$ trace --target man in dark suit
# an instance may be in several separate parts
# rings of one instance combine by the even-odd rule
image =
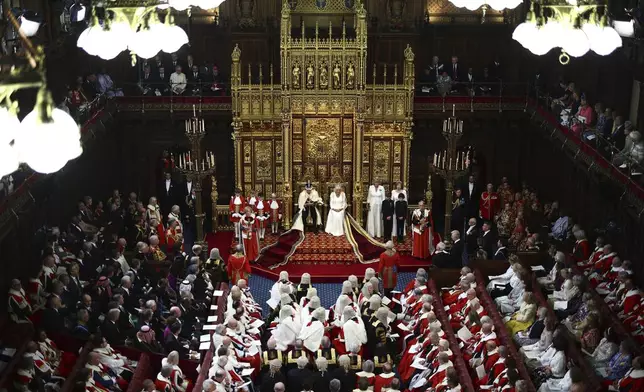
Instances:
[[[451,262],[452,258],[449,252],[446,251],[445,243],[441,242],[437,244],[436,249],[432,257],[432,264],[439,268],[451,268]]]
[[[494,234],[492,232],[492,226],[490,222],[484,222],[482,227],[481,240],[481,248],[486,252],[488,260],[489,259],[494,256],[496,243],[497,241]]]
[[[450,251],[450,255],[452,259],[451,262],[451,266],[454,268],[458,268],[465,264],[463,261],[464,257],[466,257],[465,252],[465,242],[460,237],[460,232],[457,230],[453,230],[451,233],[452,247]]]
[[[60,297],[56,296],[52,296],[48,299],[46,308],[43,312],[42,318],[43,324],[43,329],[49,334],[57,334],[62,333],[65,329],[65,323],[63,315],[60,312],[62,305]]]
[[[479,230],[477,227],[477,222],[476,218],[470,218],[468,222],[468,228],[466,231],[466,251],[468,256],[472,256],[476,254],[478,247]]]
[[[69,226],[68,231],[70,235],[72,238],[73,242],[82,242],[85,238],[85,234],[80,226],[80,224],[81,220],[79,215],[75,215],[71,218],[71,222]]]
[[[155,90],[159,88],[159,84],[160,80],[156,78],[151,69],[150,65],[146,64],[140,77],[138,86],[140,93],[144,96],[155,96]]]
[[[180,339],[179,340],[179,335],[181,331],[182,326],[179,322],[175,322],[170,328],[171,333],[167,337],[164,342],[164,347],[167,355],[168,354],[173,351],[177,351],[181,359],[186,359],[188,355],[189,351],[184,345]]]
[[[391,198],[389,193],[385,192],[385,199],[383,200],[381,209],[383,222],[384,238],[384,242],[391,240],[392,233],[393,229],[393,223],[395,208],[394,202]]]
[[[470,175],[467,184],[463,187],[464,191],[464,194],[467,218],[475,217],[479,217],[479,211],[480,191],[478,186],[475,182],[475,177],[472,175]]]
[[[198,65],[192,65],[191,69],[189,69],[187,76],[188,82],[189,84],[188,89],[193,96],[198,96],[202,94],[203,89],[205,80],[199,69]]]
[[[171,210],[172,206],[176,204],[178,199],[181,192],[178,188],[175,183],[172,179],[172,172],[165,172],[164,179],[159,192],[159,199],[162,211],[162,219],[166,220],[165,219]]]
[[[125,337],[120,330],[119,325],[120,312],[118,308],[114,308],[109,310],[105,320],[101,326],[100,329],[103,336],[112,346],[120,346],[125,344]]]
[[[466,200],[462,193],[462,190],[459,188],[455,188],[452,204],[451,228],[460,232],[462,232],[464,228],[466,216]]]
[[[170,73],[166,71],[165,67],[159,67],[154,75],[155,83],[155,95],[166,95],[169,93]]]
[[[459,63],[458,58],[457,56],[452,56],[450,65],[448,68],[448,73],[451,78],[453,83],[460,83],[464,81],[463,78],[464,71]]]
[[[508,255],[507,248],[507,240],[503,238],[498,240],[497,244],[497,248],[492,259],[497,260],[507,260]]]
[[[405,195],[402,191],[398,195],[398,199],[395,203],[396,225],[396,231],[397,241],[400,243],[404,241],[404,231],[405,223],[408,213],[408,204],[405,199]]]

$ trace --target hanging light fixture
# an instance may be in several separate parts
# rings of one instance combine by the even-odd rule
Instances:
[[[541,2],[532,1],[524,23],[519,24],[513,32],[513,39],[536,55],[543,55],[555,48],[561,48],[562,52],[560,59],[561,64],[567,64],[571,57],[580,57],[591,51],[603,56],[610,54],[616,49],[622,46],[621,38],[615,29],[609,25],[606,5],[597,3],[593,0],[555,0],[556,4],[545,4]]]
[[[493,9],[500,11],[506,9],[514,9],[519,5],[523,3],[523,0],[450,0],[455,6],[461,8],[465,8],[471,11],[474,11],[484,6],[488,6]]]
[[[89,27],[80,34],[76,45],[82,48],[91,55],[95,55],[107,60],[112,59],[122,52],[129,49],[135,62],[137,56],[144,58],[152,58],[160,51],[171,53],[177,51],[183,45],[188,43],[188,37],[183,29],[175,25],[170,6],[175,5],[177,9],[184,10],[189,8],[195,1],[179,0],[158,1],[154,0],[140,0],[134,7],[131,0],[115,0],[103,3],[105,18],[101,22],[97,17],[96,8],[92,9],[92,20]],[[160,22],[158,13],[160,9],[167,9],[165,24]]]
[[[33,170],[43,173],[51,173],[61,169],[69,160],[78,157],[82,152],[79,127],[71,116],[62,110],[55,108],[50,92],[47,87],[44,49],[39,46],[34,46],[21,29],[18,20],[8,11],[7,17],[18,33],[22,46],[24,56],[11,65],[11,73],[0,75],[0,175],[5,175],[14,171],[20,162],[27,163]],[[38,88],[37,100],[34,110],[19,123],[17,115],[21,108],[18,101],[12,99],[14,92],[28,88]]]

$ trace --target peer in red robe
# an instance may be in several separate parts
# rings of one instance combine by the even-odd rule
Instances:
[[[603,254],[595,262],[592,268],[596,272],[600,274],[604,274],[612,267],[612,263],[614,258],[618,253],[612,251],[612,247],[609,243],[603,247]]]
[[[433,229],[433,223],[430,211],[425,208],[424,201],[420,201],[418,209],[414,210],[411,221],[412,223],[412,256],[417,258],[424,259],[428,258],[432,253],[434,249],[432,229]]]
[[[241,236],[241,230],[239,222],[243,216],[243,211],[246,206],[246,202],[245,198],[241,194],[241,189],[235,189],[235,194],[231,198],[229,204],[230,221],[234,224],[235,228],[235,233],[238,240],[240,240]]]
[[[258,240],[263,240],[265,235],[265,231],[270,217],[269,206],[267,202],[263,198],[263,194],[259,193],[256,203],[254,207],[255,216],[257,221],[257,234]]]
[[[381,254],[379,259],[378,272],[381,279],[382,279],[383,287],[385,291],[385,295],[389,295],[390,291],[396,287],[397,283],[397,270],[399,269],[400,259],[400,255],[393,248],[393,242],[389,241],[385,244],[387,249]]]
[[[259,243],[257,233],[257,229],[258,221],[251,208],[247,207],[244,215],[240,222],[242,243],[246,257],[249,262],[255,261],[257,259],[259,252]]]
[[[589,259],[590,255],[590,245],[582,229],[574,234],[577,239],[573,248],[572,257],[575,263],[579,263]]]
[[[487,185],[487,190],[481,194],[479,205],[479,216],[484,220],[488,221],[492,221],[496,215],[499,210],[500,203],[500,199],[497,193],[493,191],[493,187],[492,183]]]
[[[373,388],[374,392],[381,392],[385,388],[389,387],[391,381],[395,378],[395,374],[392,370],[391,364],[383,364],[383,369],[381,373],[375,377]]]
[[[227,270],[228,276],[231,282],[236,282],[242,279],[248,281],[248,276],[251,272],[250,264],[247,259],[243,252],[243,249],[240,244],[236,249],[236,253],[229,255],[227,266]]]
[[[644,358],[642,357],[638,357],[633,359],[632,364],[632,368],[623,378],[619,380],[618,384],[618,388],[619,392],[629,392],[644,391],[644,369],[642,369]]]

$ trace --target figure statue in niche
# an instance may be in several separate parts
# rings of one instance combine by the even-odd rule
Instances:
[[[301,70],[299,64],[296,63],[292,71],[292,87],[295,89],[300,89],[301,74]]]
[[[353,89],[355,86],[355,69],[353,63],[349,63],[347,70],[347,74],[346,85],[347,89]]]
[[[327,67],[324,63],[320,68],[319,80],[320,88],[323,89],[327,89],[329,85],[329,83],[328,72]]]
[[[315,87],[315,81],[314,70],[313,65],[309,64],[309,65],[307,68],[307,88],[311,89]]]
[[[336,63],[333,72],[332,76],[333,80],[333,88],[336,89],[340,89],[341,85],[341,71],[340,67],[338,63]]]

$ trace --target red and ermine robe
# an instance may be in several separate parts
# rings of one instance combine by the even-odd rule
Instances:
[[[595,272],[591,273],[587,278],[593,287],[599,287],[600,285],[605,289],[610,285],[607,285],[618,278],[619,272],[624,271],[623,267],[612,267],[604,274],[599,274]]]
[[[431,254],[434,248],[432,230],[433,232],[433,222],[431,214],[428,209],[423,210],[419,209],[415,209],[411,217],[412,229],[412,256],[417,258],[424,259],[428,258]]]
[[[486,191],[481,194],[479,205],[480,216],[485,220],[491,221],[495,216],[499,209],[500,203],[500,198],[496,192],[488,192]]]
[[[166,245],[167,242],[166,237],[166,231],[162,222],[159,222],[156,227],[157,236],[158,236],[160,245]]]
[[[174,392],[174,389],[170,380],[169,379],[164,377],[159,373],[156,378],[154,382],[155,386],[155,389],[160,392]]]
[[[244,216],[240,221],[242,235],[241,235],[243,244],[244,252],[248,260],[252,262],[256,260],[259,254],[259,243],[257,234],[256,230],[258,223],[258,219],[254,216]]]
[[[463,353],[463,358],[467,361],[475,357],[479,357],[485,354],[486,348],[486,343],[489,341],[493,341],[499,345],[496,333],[492,331],[489,335],[484,335],[480,332],[473,337],[471,342],[467,345]]]
[[[465,291],[460,288],[453,288],[453,289],[446,291],[445,291],[441,294],[444,306],[448,306],[452,305],[458,301],[459,297],[460,297],[465,294]]]
[[[397,284],[397,269],[399,269],[400,257],[399,253],[395,251],[392,255],[388,255],[386,252],[382,252],[379,259],[378,269],[380,276],[382,279],[384,289],[394,289]]]
[[[363,371],[361,371],[356,373],[356,389],[358,386],[358,380],[361,378],[366,378],[368,382],[370,391],[371,389],[372,391],[375,385],[376,376],[374,373]]]
[[[29,322],[29,318],[32,314],[32,309],[23,289],[17,290],[11,289],[9,292],[9,296],[8,301],[9,305],[8,309],[12,320],[17,323],[24,323]]]
[[[623,378],[619,380],[618,385],[618,392],[631,392],[644,391],[644,369],[631,369]]]
[[[248,276],[251,272],[250,264],[244,254],[231,254],[228,259],[227,267],[227,271],[229,278],[231,282],[236,282],[242,279],[247,280]]]
[[[282,204],[279,200],[275,199],[271,199],[268,203],[269,219],[271,223],[280,222],[282,218]]]
[[[603,254],[603,247],[596,247],[590,255],[586,260],[583,260],[577,263],[578,267],[582,269],[582,270],[586,270],[591,269]]]
[[[625,321],[625,324],[629,324],[633,322],[637,318],[639,309],[641,308],[642,294],[639,289],[635,288],[628,291],[625,295],[623,300],[618,305],[620,310],[618,314],[619,318]]]
[[[590,256],[590,247],[589,243],[587,239],[580,239],[582,240],[577,240],[574,246],[573,250],[572,257],[575,263],[579,263],[587,260]]]
[[[383,388],[388,388],[391,383],[391,382],[395,377],[395,373],[391,372],[389,373],[382,373],[376,376],[374,382],[373,386],[374,388],[374,392],[381,392]]]
[[[594,272],[597,272],[599,274],[603,274],[607,272],[612,266],[613,259],[617,255],[616,252],[612,252],[608,254],[602,254],[594,264],[593,266]]]
[[[480,379],[476,380],[476,386],[484,385],[488,385],[492,384],[497,377],[506,369],[505,358],[498,357],[496,361],[490,365],[486,361],[485,367],[486,371],[486,375]]]
[[[231,196],[230,203],[229,202],[230,220],[231,222],[236,223],[240,221],[243,215],[243,210],[246,206],[246,202],[244,196]]]

